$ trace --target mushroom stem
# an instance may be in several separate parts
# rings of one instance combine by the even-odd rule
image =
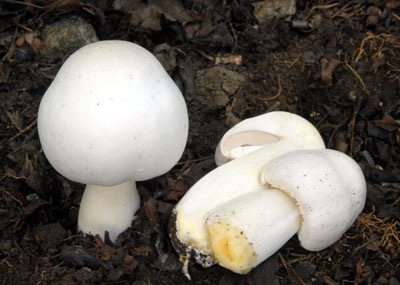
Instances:
[[[95,185],[87,185],[83,194],[80,206],[78,221],[78,230],[88,234],[96,235],[97,234],[104,240],[105,231],[109,231],[110,240],[114,242],[120,233],[129,227],[130,227],[135,213],[140,208],[140,198],[137,191],[135,181],[128,181],[118,185],[107,187]]]
[[[220,206],[210,214],[206,222],[213,254],[219,265],[239,274],[246,274],[253,268],[268,258],[282,247],[300,228],[301,221],[300,214],[296,205],[292,199],[282,191],[260,187],[260,189],[247,194],[242,195],[225,203]]]

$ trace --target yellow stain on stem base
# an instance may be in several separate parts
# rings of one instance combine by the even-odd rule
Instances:
[[[211,245],[214,256],[218,263],[220,265],[234,272],[241,274],[245,274],[249,272],[257,261],[258,257],[254,250],[253,246],[241,230],[225,221],[217,221],[207,225]]]

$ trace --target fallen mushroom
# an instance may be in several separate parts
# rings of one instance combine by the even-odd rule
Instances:
[[[173,245],[181,256],[187,259],[191,256],[200,264],[207,268],[216,262],[210,243],[206,222],[210,212],[222,204],[242,195],[255,191],[263,187],[259,178],[262,167],[271,160],[285,153],[300,149],[324,149],[325,147],[321,137],[313,125],[298,115],[285,112],[272,112],[246,120],[236,125],[224,135],[216,151],[216,162],[220,166],[198,181],[184,196],[174,209],[170,220],[169,231]]]
[[[174,166],[182,154],[186,143],[188,132],[188,118],[186,104],[180,91],[159,62],[150,52],[135,44],[123,41],[100,41],[83,47],[70,56],[63,65],[42,99],[38,115],[38,126],[40,141],[44,152],[51,165],[61,174],[71,180],[87,185],[81,201],[78,222],[78,229],[86,233],[104,237],[105,231],[109,232],[110,238],[113,242],[120,233],[130,226],[135,213],[141,204],[135,182],[149,179],[164,174]]]
[[[366,199],[366,183],[362,171],[356,162],[344,153],[338,151],[326,150],[300,150],[287,153],[267,163],[260,173],[260,187],[254,191],[235,198],[217,206],[209,214],[206,222],[213,256],[218,264],[237,273],[244,274],[265,260],[282,247],[293,235],[297,233],[302,246],[306,249],[312,251],[322,250],[336,242],[348,230],[362,210]],[[228,173],[225,180],[229,180]]]

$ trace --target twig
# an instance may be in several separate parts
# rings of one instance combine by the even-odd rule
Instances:
[[[347,12],[346,10],[350,11],[352,8],[353,7],[348,7],[348,9],[344,9],[351,3],[348,3],[330,17],[332,17],[333,20],[336,17],[340,17],[346,19],[350,18],[356,15],[357,14],[361,13],[365,6],[355,5],[353,10],[352,12],[347,14]]]
[[[278,75],[278,89],[279,87],[277,94],[267,98],[263,98],[258,96],[252,95],[250,95],[250,96],[255,98],[259,100],[266,101],[268,101],[273,100],[277,98],[281,95],[282,91],[281,81],[280,79],[280,75]]]
[[[53,268],[55,268],[59,267],[64,264],[64,261],[61,261],[61,262],[54,266]]]
[[[16,18],[16,23],[15,23],[17,27],[19,27],[31,33],[33,32],[33,30],[26,26],[20,23],[19,20],[20,17],[18,15]]]
[[[379,240],[379,237],[375,237],[375,238],[369,240],[364,243],[353,250],[353,254],[352,252],[351,257],[355,255],[359,250],[363,248],[369,244],[378,240]]]
[[[68,237],[63,240],[63,242],[67,241],[74,238],[81,237],[85,237],[81,234],[77,234],[79,235],[73,235]]]
[[[351,3],[346,3],[346,4],[334,13],[331,17],[332,19],[336,17],[341,13],[343,12],[347,13],[346,9],[347,9],[350,4]]]
[[[9,192],[2,188],[1,187],[1,191],[3,191],[5,193],[12,199],[18,203],[22,206],[23,206],[23,204],[20,200],[15,197]]]
[[[237,47],[237,43],[238,39],[233,27],[231,21],[230,24],[229,22],[232,33],[234,37],[234,46],[232,52],[233,54],[234,52],[235,51]]]
[[[53,256],[50,257],[50,260],[52,260],[58,257],[62,256],[62,254],[60,253],[58,254],[57,254]],[[64,239],[64,241],[65,241],[65,240]]]
[[[354,106],[353,116],[351,124],[351,131],[350,148],[350,156],[354,155],[353,154],[354,146],[354,134],[356,118],[360,109],[362,100],[362,97],[358,95],[355,103]]]
[[[12,146],[12,150],[13,152],[17,152],[22,146],[26,144],[26,142],[30,140],[36,133],[37,132],[37,128],[33,128],[25,137],[24,139],[17,144],[15,145],[17,146]]]
[[[24,179],[27,177],[21,176],[17,176],[8,172],[6,173],[0,178],[0,182],[4,180],[4,179],[8,177],[12,178],[16,180]]]
[[[374,160],[370,154],[367,150],[362,151],[361,153],[364,157],[366,160],[369,166],[375,168],[376,164],[375,164]]]
[[[372,39],[376,38],[376,36],[375,35],[371,33],[367,33],[367,37],[364,38],[361,43],[357,57],[355,58],[355,62],[358,62],[359,61],[361,57],[364,52],[364,46],[366,41]]]
[[[400,20],[400,16],[396,14],[396,13],[392,11],[392,16],[398,20],[399,22]]]
[[[288,67],[289,68],[293,67],[296,62],[300,59],[301,55],[300,53],[296,58]]]
[[[201,50],[197,49],[197,52],[201,54],[199,55],[201,55],[207,59],[211,61],[215,61],[215,57],[211,55],[210,55],[205,52]]]
[[[7,261],[8,255],[7,257],[1,260],[0,263],[1,264],[5,263],[9,266],[7,267],[11,267],[9,268],[15,267],[13,265],[8,262],[8,259]]]
[[[15,135],[8,140],[11,141],[15,139],[23,134],[30,129],[36,124],[37,120],[37,118],[35,118],[33,122],[28,125],[28,126],[21,130]]]
[[[324,5],[319,5],[313,6],[308,14],[303,20],[305,21],[310,17],[314,10],[319,9],[329,9],[335,7],[339,5],[339,3],[332,3],[334,4]]]
[[[291,270],[298,280],[302,285],[306,285],[306,284],[302,279],[297,273],[294,269],[291,264],[290,264],[285,260],[281,254],[279,254],[280,258],[282,262],[285,267],[285,268],[289,268]]]
[[[280,102],[278,101],[276,101],[271,107],[270,106],[266,112],[267,113],[274,111],[278,106],[279,108]]]
[[[136,233],[146,238],[151,238],[151,236],[149,235],[147,235],[138,231],[134,231],[134,233]]]
[[[16,45],[16,41],[18,29],[16,26],[14,33],[13,39],[6,54],[3,56],[2,60],[5,61],[6,59],[9,60],[14,52]]]
[[[330,147],[331,149],[331,144],[333,140],[334,137],[339,130],[341,128],[346,124],[348,123],[349,119],[347,119],[345,120],[338,125],[334,127],[333,131],[329,139],[327,144],[329,149]]]
[[[179,162],[175,165],[180,165],[188,163],[197,162],[206,160],[214,158],[213,154],[212,156],[209,156],[197,159],[184,161],[180,162]]]
[[[10,3],[23,5],[33,7],[33,8],[44,9],[45,7],[46,6],[42,6],[36,5],[32,3],[23,1],[9,0],[4,0],[4,2],[6,2]]]
[[[369,95],[369,91],[366,86],[361,77],[357,72],[357,71],[352,68],[348,63],[346,57],[345,63],[346,67],[356,76],[360,83],[363,91],[368,95]]]
[[[325,113],[324,115],[315,125],[316,128],[320,128],[318,127],[331,115],[330,112]]]

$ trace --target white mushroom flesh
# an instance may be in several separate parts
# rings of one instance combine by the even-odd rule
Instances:
[[[110,240],[114,242],[117,238],[119,234],[129,227],[130,227],[135,213],[140,208],[140,198],[137,191],[135,181],[129,181],[119,185],[107,187],[92,185],[87,185],[83,194],[79,210],[78,225],[78,230],[88,234],[97,235],[104,239],[106,230],[109,234]]]
[[[267,190],[263,187],[259,189],[231,200],[221,205],[211,212],[207,220],[207,228],[209,232],[210,241],[213,254],[218,264],[234,272],[241,274],[247,273],[253,268],[279,250],[300,228],[300,215],[297,206],[291,198],[280,190]]]

